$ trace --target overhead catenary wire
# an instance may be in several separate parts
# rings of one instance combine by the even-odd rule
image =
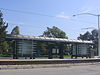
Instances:
[[[13,12],[17,12],[18,13],[31,15],[36,15],[48,17],[59,18],[61,18],[56,16],[44,14],[37,12],[32,12],[19,10],[9,9],[4,8],[0,8],[0,10],[8,11]],[[84,23],[95,24],[97,23],[95,23],[86,21],[80,20],[70,19],[70,21],[76,21]]]
[[[55,16],[49,15],[40,13],[34,12],[25,11],[19,10],[10,9],[0,8],[0,10],[4,10],[14,12],[27,14],[33,15],[37,15],[50,17],[57,17]]]

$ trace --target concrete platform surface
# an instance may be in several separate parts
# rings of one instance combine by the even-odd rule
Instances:
[[[100,64],[95,64],[93,65],[88,65],[80,66],[82,65],[78,66],[73,66],[59,67],[54,67],[52,68],[53,67],[49,68],[39,68],[27,69],[23,69],[9,70],[0,70],[0,75],[100,75]]]

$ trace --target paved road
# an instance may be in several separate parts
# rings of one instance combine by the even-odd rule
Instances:
[[[100,75],[100,64],[94,64],[96,65],[91,65],[79,66],[75,66],[63,67],[49,68],[41,68],[27,69],[23,69],[9,70],[0,70],[0,75]]]

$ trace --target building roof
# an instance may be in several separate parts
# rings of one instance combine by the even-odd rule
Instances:
[[[30,40],[43,41],[51,41],[58,42],[62,42],[75,43],[82,43],[93,44],[93,42],[92,41],[88,41],[84,40],[86,41],[81,40],[71,39],[57,38],[44,37],[34,36],[20,35],[15,35],[7,34],[6,38],[11,39],[23,39]]]

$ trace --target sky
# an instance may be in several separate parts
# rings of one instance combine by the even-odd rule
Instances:
[[[19,26],[21,34],[26,35],[30,35],[37,36],[42,35],[44,31],[45,31],[47,27],[50,27],[55,26],[64,31],[67,35],[69,39],[77,39],[80,33],[81,34],[85,33],[86,31],[90,31],[95,28],[98,28],[98,25],[97,16],[89,15],[88,14],[78,15],[74,17],[72,16],[74,15],[82,13],[89,13],[96,14],[96,15],[100,14],[100,0],[0,0],[0,8],[3,13],[4,20],[9,24],[7,30],[9,34],[15,26]],[[87,28],[92,28],[90,29],[85,29]],[[15,11],[12,11],[13,10]]]

